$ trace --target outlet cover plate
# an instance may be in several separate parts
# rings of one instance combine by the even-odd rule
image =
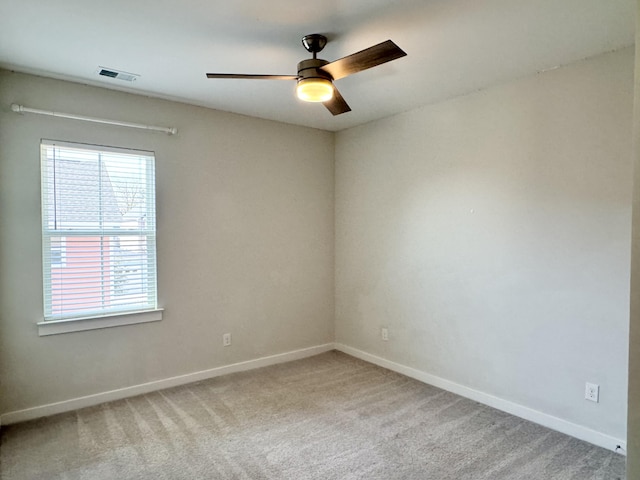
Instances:
[[[381,330],[381,337],[383,341],[388,341],[388,328],[384,327],[382,327]]]
[[[585,385],[585,399],[591,401],[598,403],[599,401],[599,385],[587,382]]]

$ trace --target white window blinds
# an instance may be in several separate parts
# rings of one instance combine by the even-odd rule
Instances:
[[[94,317],[157,309],[156,274],[155,194],[155,162],[154,153],[114,148],[46,141],[41,142],[42,224],[45,321]]]

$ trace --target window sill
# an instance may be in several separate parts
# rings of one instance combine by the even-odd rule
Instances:
[[[80,318],[75,319],[40,322],[37,324],[39,336],[44,336],[106,328],[135,324],[159,321],[162,320],[162,315],[163,309],[151,310],[118,314],[108,316]]]

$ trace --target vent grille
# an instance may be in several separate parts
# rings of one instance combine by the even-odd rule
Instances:
[[[103,67],[98,67],[97,71],[98,75],[125,81],[132,82],[136,80],[140,75],[126,72],[120,71],[114,69],[110,69]]]

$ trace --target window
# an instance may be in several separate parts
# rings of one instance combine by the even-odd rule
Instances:
[[[44,322],[108,317],[157,310],[155,207],[155,159],[153,153],[115,148],[47,141],[43,140],[41,146],[43,264],[44,282]]]

